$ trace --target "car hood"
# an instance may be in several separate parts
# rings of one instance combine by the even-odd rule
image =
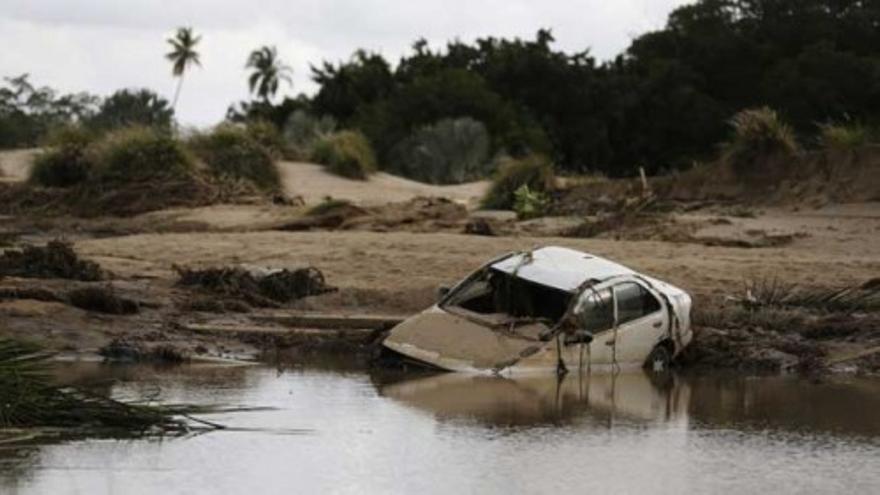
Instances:
[[[393,329],[383,343],[384,346],[407,357],[450,371],[484,371],[504,368],[514,362],[537,351],[546,344],[534,338],[525,338],[520,335],[537,335],[547,327],[543,324],[535,323],[519,326],[515,334],[500,331],[464,315],[454,314],[435,305],[431,308],[402,322]]]

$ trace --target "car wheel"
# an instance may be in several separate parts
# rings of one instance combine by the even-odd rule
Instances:
[[[668,347],[666,345],[660,344],[655,347],[648,357],[645,363],[645,368],[650,371],[657,372],[664,372],[669,370],[672,357]]]

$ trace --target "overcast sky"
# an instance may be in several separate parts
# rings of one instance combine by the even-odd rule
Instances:
[[[395,64],[416,38],[425,37],[434,48],[455,37],[467,42],[485,35],[531,38],[540,27],[551,28],[560,48],[569,51],[588,49],[603,61],[621,52],[635,35],[664,26],[667,14],[684,0],[245,0],[0,0],[0,75],[9,76],[29,72],[34,83],[49,85],[66,92],[83,90],[104,96],[121,87],[148,87],[171,99],[174,85],[168,62],[162,57],[168,48],[164,40],[177,26],[190,25],[203,37],[199,47],[203,66],[187,74],[178,109],[178,118],[184,124],[207,125],[222,119],[229,104],[248,97],[244,62],[250,50],[265,44],[278,46],[281,58],[294,68],[294,88],[284,87],[284,93],[314,92],[315,87],[309,78],[309,63],[347,59],[356,48],[378,51]]]

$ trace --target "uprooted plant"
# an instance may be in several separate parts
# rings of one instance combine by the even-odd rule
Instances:
[[[869,283],[835,288],[808,288],[785,282],[775,277],[746,281],[744,285],[744,295],[740,300],[743,305],[748,308],[768,307],[785,308],[799,308],[827,312],[838,312],[875,311],[880,310],[880,284]]]
[[[178,286],[199,287],[220,295],[242,299],[254,306],[263,307],[277,307],[284,303],[310,296],[336,291],[336,288],[327,285],[322,272],[316,268],[309,267],[292,270],[284,269],[260,272],[239,267],[225,267],[201,269],[192,269],[174,266],[179,276]]]

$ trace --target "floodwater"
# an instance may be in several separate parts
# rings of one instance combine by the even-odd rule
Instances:
[[[481,493],[880,493],[880,380],[845,377],[816,383],[793,377],[672,376],[661,379],[641,373],[570,375],[560,383],[553,377],[508,379],[450,374],[432,375],[378,374],[323,366],[297,368],[193,366],[161,369],[80,363],[63,365],[62,376],[70,382],[86,383],[119,398],[235,406],[259,406],[263,409],[209,415],[204,418],[230,426],[228,430],[175,438],[127,440],[71,440],[0,448],[0,494],[353,493]]]

